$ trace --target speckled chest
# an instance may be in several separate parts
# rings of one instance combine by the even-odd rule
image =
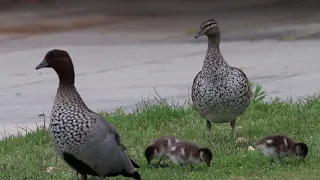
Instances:
[[[221,122],[231,120],[243,112],[248,106],[250,102],[249,91],[250,91],[248,82],[246,78],[242,73],[235,71],[230,68],[226,68],[221,70],[211,71],[207,71],[204,69],[198,74],[194,80],[192,91],[192,99],[194,103],[195,108],[201,115],[206,116],[211,119],[216,119],[215,121],[219,122],[218,118],[222,118]],[[225,117],[229,120],[223,120],[225,114],[227,114],[231,117]]]
[[[59,151],[65,151],[76,150],[75,148],[80,146],[85,143],[88,132],[89,132],[93,122],[88,120],[90,118],[90,114],[76,102],[62,100],[57,98],[53,107],[51,115],[50,132],[55,148]]]

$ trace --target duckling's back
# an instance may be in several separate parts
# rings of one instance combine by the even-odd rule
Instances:
[[[177,142],[179,142],[179,140],[174,136],[165,135],[163,136],[158,137],[154,139],[153,139],[151,144],[153,145],[157,145],[161,146],[167,150],[168,149]]]

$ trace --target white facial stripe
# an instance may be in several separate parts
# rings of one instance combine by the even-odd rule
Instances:
[[[208,26],[207,26],[202,29],[202,32],[206,32],[210,30],[211,29],[216,26],[216,24],[212,24]]]
[[[264,141],[268,144],[270,144],[274,141],[272,139],[268,139]]]
[[[296,154],[297,152],[299,156],[300,155],[302,154],[302,150],[298,145],[296,148]]]
[[[286,138],[284,138],[284,143],[286,147],[288,147],[288,143]]]
[[[207,29],[208,27],[217,26],[217,23],[214,21],[209,21],[211,22],[207,22],[207,23],[202,25],[202,29],[203,28]]]
[[[205,157],[203,152],[201,150],[200,154],[200,158],[203,160],[205,160]]]
[[[172,146],[170,150],[172,151],[175,151],[176,149],[175,145],[173,148]]]
[[[184,148],[181,148],[181,155],[184,156],[185,156],[185,152]]]
[[[211,21],[207,23],[203,26],[210,26],[217,23],[215,22]]]
[[[172,147],[171,146],[172,143],[170,139],[167,139],[168,143],[168,147]]]

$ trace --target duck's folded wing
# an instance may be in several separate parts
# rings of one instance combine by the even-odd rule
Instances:
[[[109,134],[113,134],[115,138],[115,140],[119,146],[122,146],[123,150],[124,151],[128,150],[127,149],[121,142],[121,138],[117,131],[116,130],[111,124],[104,120],[105,121],[108,128],[108,132]],[[131,162],[133,166],[133,167],[138,168],[140,168],[140,166],[135,162],[127,155],[127,156]],[[124,152],[125,153],[126,155],[126,152]]]
[[[119,145],[123,147],[123,151],[127,150],[127,148],[121,143],[121,139],[119,134],[117,132],[113,127],[113,126],[109,124],[109,126],[110,132],[114,133],[115,137],[115,139],[118,144]],[[130,160],[132,164],[135,168],[140,168],[140,166],[129,157],[128,157]]]

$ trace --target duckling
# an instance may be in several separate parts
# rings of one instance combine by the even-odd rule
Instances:
[[[265,156],[271,158],[271,162],[273,162],[276,157],[280,162],[284,162],[282,160],[283,157],[297,157],[301,159],[302,160],[304,160],[308,153],[308,147],[305,143],[299,142],[301,143],[295,143],[292,139],[287,136],[283,135],[271,135],[261,138],[262,139],[256,141],[255,144],[256,149],[262,151]]]
[[[168,155],[167,157],[166,154],[174,144],[180,141],[174,136],[163,135],[165,136],[160,136],[153,139],[150,145],[146,148],[145,152],[145,156],[148,163],[149,165],[153,159],[159,159],[157,166],[159,166],[162,159],[163,160],[168,159]]]
[[[167,155],[174,163],[178,164],[182,167],[187,164],[191,165],[192,169],[194,164],[199,164],[202,162],[206,162],[207,166],[210,167],[210,165],[212,158],[212,153],[210,149],[206,148],[202,148],[190,141],[181,141],[177,143],[176,143],[174,147],[171,147],[171,151],[167,153]]]

